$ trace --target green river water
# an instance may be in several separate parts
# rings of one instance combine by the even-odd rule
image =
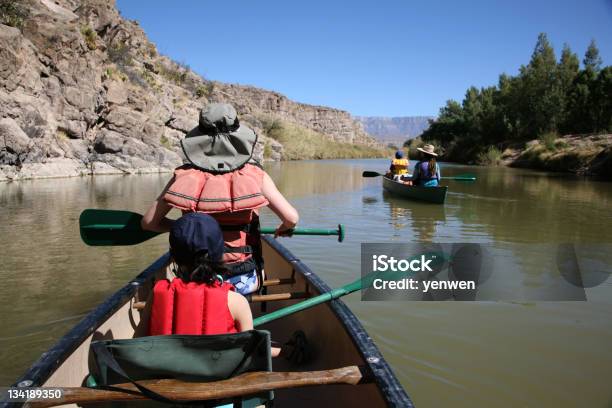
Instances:
[[[358,293],[344,299],[357,315],[418,407],[452,406],[457,407],[612,407],[612,277],[587,291],[588,302],[490,301],[486,302],[362,302]],[[334,288],[357,279],[360,269],[360,244],[364,242],[471,242],[493,244],[538,244],[577,243],[612,249],[612,184],[532,171],[503,168],[483,168],[443,164],[443,175],[473,173],[479,177],[476,183],[451,182],[445,206],[437,206],[392,198],[383,193],[380,179],[362,179],[362,170],[385,171],[387,160],[340,160],[276,163],[265,166],[279,188],[300,212],[302,227],[332,227],[340,222],[347,226],[347,240],[340,245],[331,237],[285,237],[282,242]],[[28,366],[93,308],[166,250],[168,237],[161,236],[135,247],[87,247],[79,240],[78,217],[84,208],[126,209],[143,213],[165,184],[169,174],[24,181],[0,185],[0,385],[10,385]],[[532,285],[539,272],[532,275],[507,278],[514,291]],[[263,211],[263,225],[274,226],[277,222],[269,211]],[[612,263],[604,266],[610,272]],[[603,257],[609,261],[610,251]]]

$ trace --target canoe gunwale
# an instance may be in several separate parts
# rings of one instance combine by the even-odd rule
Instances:
[[[41,386],[62,363],[105,321],[109,318],[137,293],[138,288],[169,262],[170,256],[168,252],[156,260],[142,272],[113,294],[107,298],[62,337],[30,367],[24,375],[16,381],[13,387],[23,381],[32,381],[31,387]]]
[[[159,258],[133,279],[105,300],[62,337],[31,366],[12,386],[16,387],[22,381],[31,381],[31,387],[41,386],[66,359],[103,323],[135,295],[139,287],[149,279],[169,262],[170,256],[168,252]],[[337,299],[327,303],[342,325],[350,336],[353,343],[366,363],[387,405],[391,406],[414,407],[413,403],[374,343],[357,318],[341,300]],[[302,274],[305,280],[321,293],[330,292],[331,288],[313,271],[279,242],[271,237],[265,236],[261,238],[266,241],[272,249],[281,255],[287,262],[291,263],[297,272]],[[0,406],[18,407],[25,404],[4,401],[0,401]]]
[[[341,299],[335,299],[327,303],[350,336],[353,342],[369,368],[388,406],[398,406],[410,408],[414,407],[413,403],[373,341],[357,318]],[[286,248],[276,240],[267,236],[262,238],[277,252],[294,265],[296,271],[302,274],[307,281],[321,293],[328,292],[332,290],[324,281],[305,264],[298,259]]]

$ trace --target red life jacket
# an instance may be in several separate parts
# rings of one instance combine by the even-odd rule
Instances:
[[[168,204],[185,212],[202,212],[211,215],[218,221],[222,228],[226,247],[223,260],[234,274],[244,273],[254,269],[255,265],[252,260],[254,254],[259,258],[261,245],[259,231],[259,219],[257,209],[268,205],[268,201],[263,195],[262,190],[264,171],[256,165],[246,164],[241,168],[230,173],[214,174],[188,166],[182,166],[175,170],[173,182],[164,195],[164,199]]]
[[[212,285],[192,282],[187,283],[178,277],[171,282],[165,279],[157,281],[153,290],[153,304],[151,310],[149,326],[149,335],[168,335],[172,334],[195,335],[207,335],[231,333],[238,332],[235,322],[228,305],[228,291],[233,290],[233,286],[227,282],[220,284],[216,282]]]

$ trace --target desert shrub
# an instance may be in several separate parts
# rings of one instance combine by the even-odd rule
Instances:
[[[171,147],[171,144],[169,139],[164,135],[163,134],[160,138],[160,144],[164,147],[168,149],[172,148]]]
[[[195,90],[195,94],[197,98],[208,97],[211,95],[214,89],[214,85],[213,82],[207,82],[206,84],[202,85],[198,85]]]
[[[152,43],[148,43],[146,47],[146,50],[149,56],[153,58],[157,56],[158,55],[157,50],[154,44]]]
[[[58,130],[56,133],[56,138],[60,141],[67,141],[69,138],[67,134],[64,130]]]
[[[147,85],[149,87],[155,91],[156,92],[157,92],[161,91],[161,87],[159,83],[157,81],[154,75],[149,71],[145,69],[144,69],[140,71],[140,75],[142,79]]]
[[[556,150],[556,145],[555,143],[559,136],[557,133],[553,132],[546,132],[541,135],[538,139],[541,144],[548,150],[552,151]]]
[[[116,68],[111,66],[112,67],[107,67],[104,71],[103,75],[103,79],[119,80],[125,83],[128,79],[127,75],[120,71]]]
[[[82,35],[83,35],[85,42],[87,46],[90,50],[95,50],[97,47],[96,41],[97,37],[97,33],[90,27],[86,25],[83,25],[80,30]]]
[[[182,66],[178,64],[174,67],[167,67],[160,64],[157,68],[158,72],[165,78],[170,81],[175,83],[178,85],[182,85],[187,78],[188,66]]]
[[[21,28],[29,15],[29,12],[27,8],[20,3],[22,2],[15,0],[0,0],[0,23],[17,28]]]
[[[419,137],[411,139],[410,139],[405,142],[404,141],[403,147],[408,150],[408,155],[409,159],[413,159],[414,160],[418,159],[419,155],[418,154],[417,148],[422,146],[424,144],[423,140]]]
[[[113,62],[123,71],[125,68],[133,66],[133,58],[128,47],[124,44],[115,44],[108,48],[108,53],[109,59]]]
[[[500,164],[502,159],[502,152],[494,146],[490,146],[487,150],[478,154],[477,159],[477,163],[481,165],[491,165],[495,166]]]
[[[143,77],[141,72],[130,69],[126,69],[126,70],[122,72],[125,74],[130,82],[143,88],[149,87],[148,86],[148,84]]]
[[[263,153],[263,157],[267,159],[271,157],[273,152],[271,145],[269,143],[265,143]]]

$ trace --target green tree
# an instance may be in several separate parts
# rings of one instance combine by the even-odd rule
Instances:
[[[437,119],[431,123],[430,127],[420,136],[425,141],[431,142],[435,141],[443,145],[447,145],[465,136],[466,134],[465,127],[465,123],[463,115],[463,108],[457,101],[449,100],[443,108],[441,108]]]
[[[597,73],[601,68],[602,60],[599,54],[599,51],[597,47],[594,38],[589,45],[585,54],[583,61],[584,66],[586,70],[592,70]]]
[[[521,83],[520,90],[522,96],[521,105],[519,109],[519,118],[523,127],[521,131],[523,137],[532,138],[544,133],[556,130],[560,119],[562,109],[561,105],[562,95],[557,82],[557,65],[554,51],[545,33],[540,33],[530,61],[528,65],[521,67],[520,74]]]
[[[571,107],[571,94],[574,90],[574,83],[580,71],[579,68],[579,60],[576,54],[571,51],[570,47],[565,43],[557,69],[557,84],[559,88],[561,98],[561,110],[559,120],[558,130],[564,132],[568,126],[568,119],[571,115],[570,111]]]
[[[600,70],[597,78],[592,84],[590,96],[590,104],[592,111],[593,122],[592,131],[597,132],[612,132],[612,65]]]

